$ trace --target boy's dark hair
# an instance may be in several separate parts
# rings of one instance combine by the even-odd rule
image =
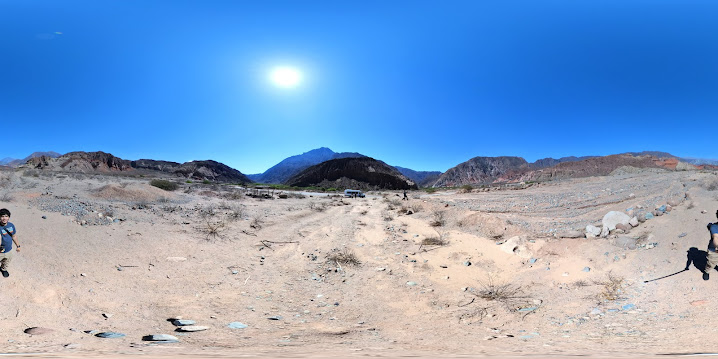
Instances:
[[[11,215],[11,214],[9,210],[5,208],[1,208],[3,209],[0,209],[0,216],[5,215],[7,215],[9,218]]]

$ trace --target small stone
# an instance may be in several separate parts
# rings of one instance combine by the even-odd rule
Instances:
[[[108,319],[113,316],[113,314],[107,313],[102,313],[102,316],[107,319]]]
[[[633,227],[637,227],[639,225],[639,221],[637,217],[635,215],[634,218],[633,216],[629,222],[629,225]]]
[[[196,324],[196,321],[192,320],[184,319],[176,319],[172,321],[172,324],[179,327],[184,326],[191,326]]]
[[[707,213],[707,211],[705,210],[701,210],[702,215],[703,214]]]
[[[148,341],[152,341],[171,342],[179,342],[178,338],[172,335],[166,334],[152,334],[154,335],[150,335],[143,337],[143,340]]]
[[[105,338],[120,338],[125,336],[125,334],[117,332],[103,332],[95,334],[96,337]]]
[[[687,233],[684,232],[679,235],[678,236],[679,238],[683,238],[683,237],[687,236]]]
[[[462,265],[466,266],[470,266],[473,264],[469,261],[466,261],[462,263],[464,264]]]
[[[80,276],[85,277],[86,277],[86,273],[80,273]]]
[[[634,304],[627,304],[623,306],[622,305],[622,310],[628,311],[629,310],[635,309],[636,305]]]
[[[406,282],[406,285],[409,286],[416,286],[417,284],[418,283],[411,281]]]
[[[49,328],[39,327],[32,327],[24,330],[24,333],[32,335],[39,335],[46,334],[54,332],[54,330]]]
[[[590,270],[590,267],[584,267],[582,271],[585,272],[590,272],[591,268]]]
[[[567,272],[565,272],[561,275],[565,277],[569,276],[569,273]]]
[[[240,322],[232,322],[228,324],[228,328],[235,329],[243,329],[248,327],[249,326]]]
[[[191,325],[187,325],[189,326],[181,326],[176,329],[177,331],[184,332],[192,332],[203,331],[209,329],[209,327],[205,326]]]
[[[267,318],[267,319],[271,320],[278,321],[282,319],[282,316],[272,316]]]
[[[47,217],[43,215],[41,218],[43,219],[47,219]]]
[[[232,274],[236,275],[237,274],[240,272],[236,270],[232,270]]]

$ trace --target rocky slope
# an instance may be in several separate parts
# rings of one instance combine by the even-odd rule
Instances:
[[[56,158],[44,156],[30,158],[24,166],[36,169],[85,173],[94,172],[108,172],[131,171],[130,161],[119,158],[104,152],[99,151],[97,152],[71,152]]]
[[[247,176],[254,181],[264,183],[283,183],[294,175],[311,166],[333,159],[359,157],[367,157],[361,154],[350,152],[337,153],[326,147],[322,147],[304,153],[300,155],[288,157],[261,174],[252,174]]]
[[[434,183],[433,187],[443,187],[458,186],[466,184],[483,184],[492,183],[499,178],[507,177],[513,177],[529,170],[529,164],[525,159],[518,157],[513,157],[504,156],[500,157],[475,157],[448,170]]]
[[[427,187],[436,182],[436,181],[442,173],[438,171],[417,171],[407,168],[396,166],[394,166],[400,173],[414,182],[420,187]]]
[[[432,186],[437,187],[443,187],[511,182],[530,181],[546,181],[556,179],[577,178],[593,176],[605,176],[620,168],[651,169],[680,170],[692,170],[698,167],[681,161],[677,158],[661,152],[641,152],[595,157],[567,157],[557,160],[548,158],[529,163],[519,157],[476,157],[453,168],[444,173]]]
[[[312,186],[331,188],[352,188],[369,190],[370,189],[384,189],[397,190],[418,188],[417,184],[404,176],[396,169],[380,161],[367,157],[361,158],[345,158],[326,161],[308,168],[289,179],[285,183],[291,186],[307,187]]]
[[[56,158],[48,156],[31,157],[23,166],[27,168],[42,170],[87,173],[132,173],[138,170],[145,171],[153,171],[157,175],[167,174],[195,180],[208,180],[220,182],[239,183],[249,183],[253,182],[239,171],[223,164],[212,160],[187,162],[183,164],[174,162],[143,159],[135,161],[125,160],[104,152],[71,152]]]
[[[17,167],[24,164],[29,160],[33,158],[44,156],[56,158],[62,155],[52,151],[47,152],[35,152],[28,156],[22,159],[18,159],[7,157],[1,160],[0,161],[0,165],[11,167]]]

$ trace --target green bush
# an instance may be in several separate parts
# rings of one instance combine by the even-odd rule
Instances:
[[[150,182],[150,185],[162,189],[166,191],[173,191],[179,188],[179,184],[166,180],[155,179]]]

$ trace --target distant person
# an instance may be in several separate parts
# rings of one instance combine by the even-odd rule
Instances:
[[[703,272],[703,279],[708,281],[709,277],[709,271],[715,268],[716,265],[718,265],[718,223],[709,223],[707,227],[710,233],[710,238],[708,246],[707,255],[707,262],[705,268]],[[718,219],[718,210],[716,213]]]
[[[13,242],[16,246],[15,251],[20,252],[20,246],[17,241],[17,235],[15,225],[9,222],[11,212],[7,209],[3,207],[0,211],[0,231],[2,239],[0,245],[0,272],[4,278],[9,277],[8,266],[12,259],[14,251],[13,250]]]
[[[407,191],[405,189],[403,192],[403,196],[402,200],[409,200],[407,195]]]

